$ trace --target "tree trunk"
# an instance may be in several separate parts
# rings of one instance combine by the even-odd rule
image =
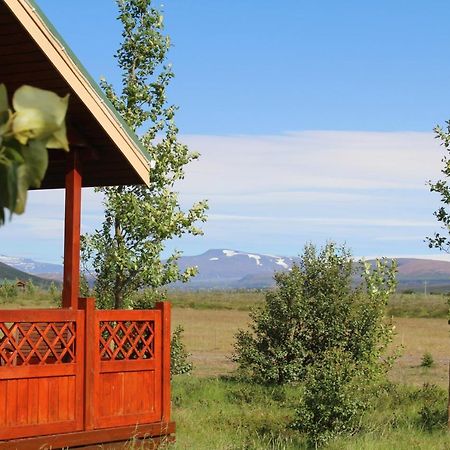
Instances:
[[[114,309],[122,309],[123,307],[122,281],[122,275],[117,266],[116,268],[116,272],[114,288]],[[118,250],[120,248],[122,238],[121,231],[120,220],[116,215],[115,220],[115,239]]]

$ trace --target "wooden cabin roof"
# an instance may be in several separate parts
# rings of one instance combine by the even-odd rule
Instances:
[[[69,107],[66,120],[70,146],[79,148],[83,175],[83,186],[101,186],[149,183],[149,156],[142,147],[137,137],[126,124],[39,8],[32,0],[0,0],[0,82],[5,84],[10,96],[21,85],[26,84],[53,91],[62,96],[70,93]],[[55,188],[63,188],[67,153],[60,150],[49,150],[49,167],[40,189]]]

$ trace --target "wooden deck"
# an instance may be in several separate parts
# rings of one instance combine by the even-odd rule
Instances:
[[[172,433],[175,425],[170,423],[170,304],[160,302],[154,310],[117,310],[113,311],[95,310],[94,299],[80,299],[78,309],[0,311],[0,449],[14,449],[37,448],[48,443],[53,448],[93,444],[130,438],[139,433],[157,437]]]

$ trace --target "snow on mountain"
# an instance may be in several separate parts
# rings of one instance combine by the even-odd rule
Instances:
[[[245,288],[246,283],[253,287],[253,284],[264,287],[273,284],[273,274],[278,271],[289,270],[295,258],[280,256],[251,253],[230,249],[212,249],[200,255],[194,256],[183,256],[179,261],[179,265],[182,270],[190,266],[197,266],[198,270],[198,275],[188,285],[192,287],[225,288],[229,287],[238,288]]]
[[[16,257],[12,256],[0,255],[0,262],[23,272],[34,275],[50,274],[55,276],[60,276],[63,270],[62,265],[40,262],[27,258]]]
[[[229,249],[211,249],[200,255],[190,256],[182,256],[179,261],[180,270],[193,266],[198,266],[198,275],[187,284],[177,284],[178,288],[195,289],[233,289],[264,288],[274,285],[273,276],[275,272],[287,271],[298,258],[275,255],[251,253]],[[423,291],[425,282],[429,291],[450,291],[450,262],[413,258],[398,258],[398,291],[410,289]],[[61,280],[62,274],[62,265],[52,264],[35,261],[31,259],[0,255],[0,262],[20,271],[46,278]]]

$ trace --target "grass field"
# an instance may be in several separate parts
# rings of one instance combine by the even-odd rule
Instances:
[[[173,383],[173,416],[177,423],[177,443],[169,447],[176,449],[212,450],[217,449],[283,449],[290,450],[307,448],[305,437],[290,429],[289,424],[293,419],[302,390],[300,386],[274,387],[268,388],[247,384],[233,378],[234,366],[230,358],[233,349],[234,335],[239,328],[247,328],[249,319],[249,310],[262,302],[265,293],[257,292],[170,292],[169,297],[173,304],[173,326],[182,325],[185,329],[184,340],[195,367],[192,376],[176,376]],[[447,301],[443,295],[410,295],[395,295],[390,302],[388,314],[395,327],[396,335],[390,350],[401,347],[402,352],[390,373],[391,384],[380,390],[377,406],[362,418],[360,434],[349,438],[340,438],[327,445],[329,449],[450,449],[450,437],[445,431],[448,376],[448,361],[450,353],[449,327],[447,323]],[[56,303],[46,292],[38,291],[32,294],[21,293],[18,297],[0,301],[0,308],[32,308],[55,307]],[[431,354],[435,363],[431,368],[421,367],[421,360],[426,351]],[[424,416],[423,410],[427,404],[429,408]]]
[[[391,349],[401,349],[401,355],[395,364],[391,373],[391,379],[396,382],[418,386],[424,383],[434,383],[446,388],[448,381],[448,363],[450,351],[449,327],[446,320],[447,312],[446,298],[441,295],[426,296],[414,294],[393,296],[389,308],[389,314],[392,318],[396,333]],[[195,293],[176,293],[173,311],[173,321],[175,325],[182,325],[185,330],[185,341],[195,366],[194,374],[198,376],[216,376],[229,373],[234,369],[230,356],[233,350],[234,335],[239,328],[246,328],[248,324],[248,310],[263,300],[263,293],[253,292],[247,294],[243,292],[232,292],[227,296],[225,292],[214,292],[208,293],[200,292],[196,301]],[[433,368],[421,368],[421,359],[426,352],[432,353],[435,363]],[[397,316],[391,313],[394,311],[402,311]],[[182,303],[185,298],[187,303]]]

